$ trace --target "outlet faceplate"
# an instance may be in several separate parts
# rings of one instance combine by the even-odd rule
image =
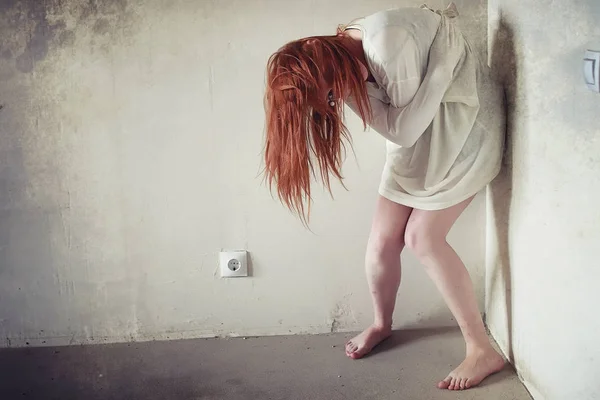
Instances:
[[[238,250],[234,251],[221,251],[219,257],[219,261],[221,276],[222,278],[237,277],[244,277],[248,276],[248,261],[247,252],[244,250]]]
[[[586,50],[584,58],[584,76],[585,82],[589,89],[595,92],[600,92],[600,52],[596,51]]]

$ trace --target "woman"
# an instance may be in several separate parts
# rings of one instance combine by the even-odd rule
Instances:
[[[489,375],[503,368],[504,360],[493,348],[486,334],[470,278],[460,258],[445,240],[449,230],[477,193],[496,176],[500,168],[504,131],[500,93],[490,80],[454,21],[458,13],[452,4],[447,10],[435,12],[427,7],[397,9],[380,12],[339,28],[336,35],[311,37],[290,42],[269,58],[266,96],[267,132],[265,153],[266,173],[269,184],[275,183],[280,199],[306,222],[310,206],[310,181],[316,167],[325,186],[330,190],[330,174],[341,181],[342,149],[348,135],[343,120],[343,105],[347,105],[386,140],[387,154],[366,254],[366,272],[374,309],[374,323],[346,344],[346,354],[353,359],[361,358],[391,334],[393,312],[400,281],[400,255],[406,245],[415,253],[437,286],[458,323],[466,343],[466,359],[437,386],[453,390],[467,389],[478,384]]]

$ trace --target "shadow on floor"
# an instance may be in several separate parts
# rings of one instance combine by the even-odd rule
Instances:
[[[389,351],[400,346],[407,345],[413,342],[427,339],[433,336],[437,336],[449,333],[456,332],[456,327],[441,327],[439,328],[428,328],[422,329],[416,328],[396,330],[392,333],[392,336],[373,349],[371,353],[365,356],[364,358],[373,357],[380,353]]]
[[[382,353],[390,353],[395,349],[400,347],[409,345],[414,342],[421,341],[426,341],[437,336],[442,336],[450,334],[455,334],[458,330],[454,327],[441,327],[439,328],[429,328],[421,329],[415,328],[409,329],[395,330],[390,338],[386,340],[374,349],[370,354],[366,355],[363,359],[367,359],[370,357],[375,357]],[[503,370],[483,381],[480,386],[484,387],[489,385],[493,385],[517,373],[511,364],[508,362]]]

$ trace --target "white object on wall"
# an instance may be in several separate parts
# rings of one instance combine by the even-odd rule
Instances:
[[[244,277],[248,276],[247,253],[245,250],[241,250],[237,251],[224,251],[220,252],[220,269],[222,278],[237,277]]]
[[[584,77],[586,85],[592,90],[596,92],[600,92],[600,52],[596,51],[587,50],[584,57]]]

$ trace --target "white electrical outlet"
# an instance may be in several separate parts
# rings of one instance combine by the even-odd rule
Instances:
[[[220,263],[220,270],[222,278],[236,277],[244,277],[248,276],[248,261],[247,252],[244,250],[237,251],[221,251],[219,259]]]
[[[585,82],[589,89],[596,92],[600,92],[600,52],[596,51],[586,50],[584,58],[584,76]]]

